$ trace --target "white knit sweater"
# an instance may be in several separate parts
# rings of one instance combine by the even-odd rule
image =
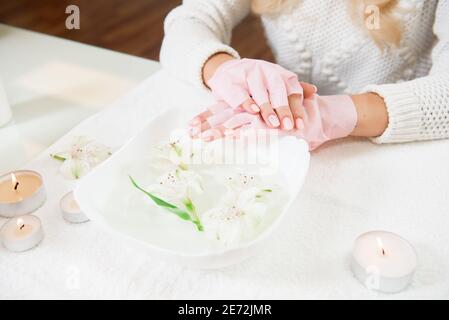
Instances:
[[[375,92],[385,99],[389,115],[389,125],[384,134],[373,141],[380,143],[445,138],[449,137],[449,0],[399,0],[400,7],[407,8],[398,13],[405,24],[401,48],[382,53],[361,27],[354,24],[348,13],[345,0],[301,0],[296,8],[276,16],[263,16],[262,18],[268,40],[277,62],[284,67],[297,73],[301,81],[309,82],[318,86],[320,94]],[[202,87],[201,75],[202,67],[209,57],[218,52],[226,52],[238,58],[238,53],[229,46],[232,30],[250,11],[250,0],[185,0],[182,5],[172,11],[165,20],[165,36],[160,57],[162,65],[175,75]]]

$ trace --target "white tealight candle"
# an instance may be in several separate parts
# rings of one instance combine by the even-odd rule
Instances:
[[[22,170],[6,174],[0,177],[0,216],[9,217],[7,218],[19,216],[30,213],[34,211],[43,205],[46,199],[45,187],[41,176],[36,172],[28,170]]]
[[[81,223],[89,221],[89,219],[81,210],[79,206],[74,197],[73,192],[69,192],[61,199],[60,204],[61,209],[64,219],[69,222],[74,223]]]
[[[6,94],[0,81],[0,127],[1,127],[9,122],[12,116],[11,110],[9,104],[7,100]]]
[[[384,231],[373,231],[362,234],[356,239],[353,251],[352,262],[352,269],[356,278],[369,289],[390,293],[398,292],[406,288],[412,280],[417,264],[417,256],[412,246],[403,238],[393,233]]]
[[[13,252],[20,252],[28,250],[38,245],[43,240],[43,232],[41,223],[38,217],[31,215],[26,215],[20,217],[11,219],[4,224],[0,231],[0,237],[4,247]]]

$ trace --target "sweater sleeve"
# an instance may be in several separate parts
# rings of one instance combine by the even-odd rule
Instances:
[[[366,91],[377,93],[385,100],[389,117],[389,125],[382,135],[371,140],[376,143],[387,143],[448,138],[449,134],[449,18],[449,1],[439,1],[434,26],[434,33],[437,38],[437,42],[432,51],[432,67],[428,76],[397,84],[374,85],[366,87]]]
[[[229,46],[233,29],[250,11],[250,0],[184,0],[183,4],[171,11],[165,20],[164,27],[165,35],[160,54],[161,65],[175,76],[199,87],[204,87],[202,79],[202,69],[207,60],[213,55],[220,52],[225,52],[239,59],[238,53],[234,49]]]

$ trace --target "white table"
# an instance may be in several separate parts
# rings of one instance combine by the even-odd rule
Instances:
[[[447,299],[449,295],[449,187],[449,140],[378,146],[362,139],[352,139],[327,144],[313,153],[309,172],[303,188],[285,220],[273,234],[264,252],[243,263],[224,269],[208,271],[189,269],[155,258],[148,251],[142,251],[133,243],[104,230],[96,223],[73,225],[63,221],[59,208],[59,199],[71,187],[58,173],[60,164],[47,156],[68,143],[66,135],[26,166],[43,174],[49,196],[45,205],[34,213],[42,220],[45,233],[44,241],[38,247],[23,254],[12,253],[0,247],[0,298],[85,298],[209,299],[300,298],[422,299],[429,298]],[[0,38],[1,63],[8,66],[11,81],[7,85],[7,92],[17,92],[13,100],[18,140],[21,148],[9,147],[9,160],[4,160],[4,168],[18,166],[95,109],[134,85],[154,64],[142,60],[45,37],[50,53],[40,53],[43,63],[30,63],[25,57],[31,56],[14,36]],[[84,121],[68,134],[86,134],[111,146],[123,144],[153,116],[164,108],[182,105],[188,110],[210,103],[211,97],[174,78],[162,71],[149,78],[124,98],[88,121]],[[398,295],[386,295],[368,291],[355,280],[349,268],[349,257],[354,238],[360,233],[375,229],[390,230],[410,240],[418,252],[419,264],[412,286]],[[40,39],[38,35],[7,28],[13,33],[18,32],[18,38]],[[5,47],[24,48],[11,55],[4,54],[5,41],[11,44]],[[37,40],[28,46],[38,54]],[[38,107],[27,115],[26,106]],[[14,59],[26,65],[12,66]],[[49,45],[54,40],[59,49]],[[89,52],[98,53],[97,60]],[[87,109],[80,113],[78,105]],[[78,86],[72,82],[76,75]],[[63,50],[57,56],[54,50]],[[40,117],[32,121],[33,114]],[[124,71],[136,69],[136,73]],[[1,225],[6,219],[0,218]]]
[[[130,90],[143,80],[160,68],[157,62],[99,48],[0,24],[0,78],[6,91],[13,113],[13,120],[7,125],[0,128],[0,174],[22,166],[40,153],[82,120],[93,114]]]

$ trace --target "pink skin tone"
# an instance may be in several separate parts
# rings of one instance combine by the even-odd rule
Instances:
[[[294,74],[274,64],[263,61],[249,59],[237,60],[226,53],[220,53],[211,57],[203,68],[203,75],[204,81],[209,87],[219,103],[213,106],[195,117],[190,123],[193,137],[204,133],[201,138],[208,140],[230,134],[241,127],[257,122],[255,118],[262,118],[267,128],[275,128],[282,129],[290,134],[298,134],[299,130],[303,136],[307,140],[307,130],[311,124],[320,124],[318,120],[311,121],[309,116],[306,129],[305,127],[306,113],[304,107],[304,99],[311,99],[317,101],[329,101],[326,97],[316,98],[316,87],[310,84],[299,82]],[[372,93],[351,96],[345,103],[356,110],[355,126],[346,135],[369,137],[373,137],[381,135],[388,125],[388,116],[383,99],[377,95]],[[338,113],[334,121],[348,120],[344,124],[349,127],[351,122],[347,119],[338,119]],[[322,143],[315,143],[313,149]],[[212,135],[210,129],[214,129]],[[233,83],[232,87],[227,84]]]

